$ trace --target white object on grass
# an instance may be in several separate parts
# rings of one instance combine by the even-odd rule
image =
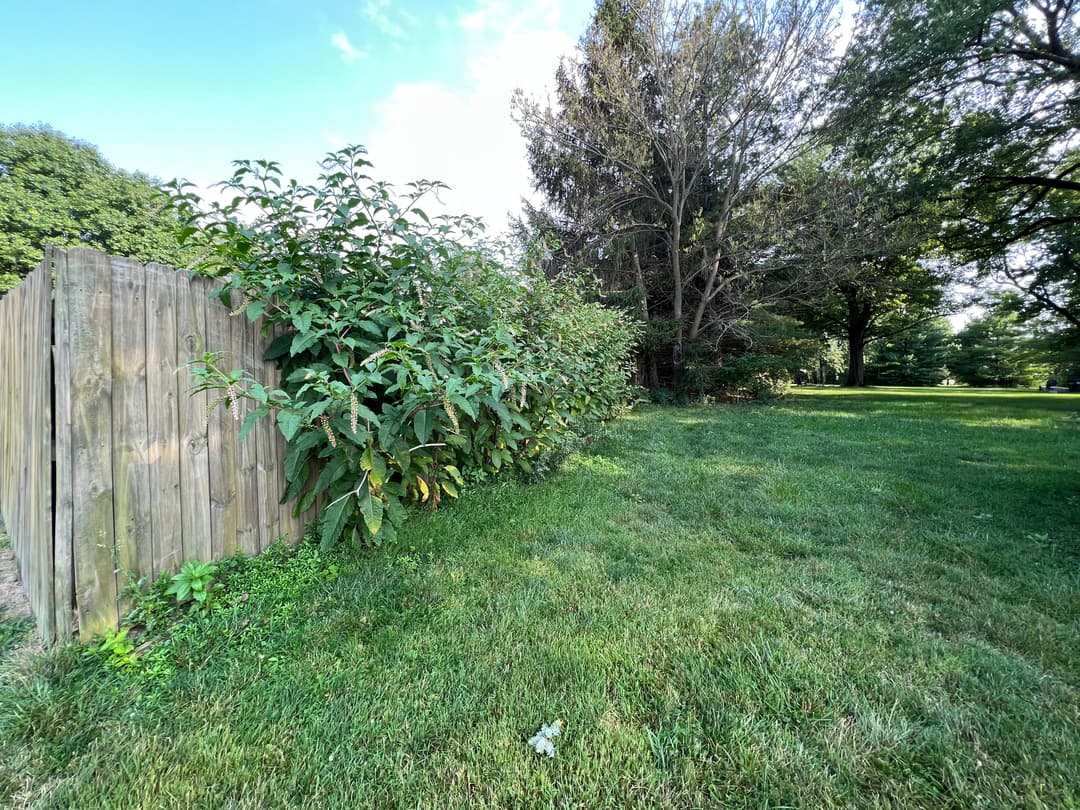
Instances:
[[[545,754],[549,757],[554,757],[555,751],[552,738],[560,735],[562,723],[558,720],[550,725],[542,724],[538,733],[528,740],[527,745],[535,750],[536,754]]]

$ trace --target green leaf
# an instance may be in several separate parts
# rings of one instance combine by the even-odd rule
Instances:
[[[413,422],[414,431],[419,445],[427,444],[430,438],[434,420],[430,409],[425,408],[420,410],[414,415]]]
[[[297,333],[292,340],[290,348],[290,356],[296,356],[312,346],[320,339],[321,335],[317,332],[307,332],[305,333]]]
[[[476,419],[478,413],[476,407],[475,403],[459,395],[452,395],[450,398],[451,402],[458,407],[472,419]]]
[[[349,465],[347,457],[343,454],[339,453],[330,459],[320,473],[315,486],[315,490],[319,492],[324,492],[328,490],[331,485],[343,477],[349,470]]]
[[[293,332],[288,332],[277,337],[270,343],[263,355],[263,360],[275,360],[287,354],[294,336]]]
[[[292,319],[292,323],[295,329],[301,333],[305,333],[310,330],[312,318],[312,312],[308,310],[294,316]]]
[[[382,524],[384,509],[383,503],[381,499],[372,495],[370,489],[366,487],[366,492],[360,499],[360,509],[365,525],[372,537],[377,535]]]
[[[243,441],[253,429],[258,419],[268,414],[270,410],[265,406],[261,406],[247,414],[241,426],[239,434],[239,440]]]
[[[315,431],[310,431],[302,434],[297,438],[287,444],[284,462],[286,480],[291,481],[295,480],[299,471],[307,459],[310,450],[322,441],[322,433]]]
[[[323,517],[320,546],[323,551],[330,549],[338,540],[342,534],[347,518],[352,512],[354,495],[350,494],[328,507]]]
[[[245,310],[247,318],[253,322],[257,320],[263,315],[266,305],[266,301],[254,300],[248,304]]]
[[[287,441],[291,441],[295,436],[302,424],[305,416],[299,411],[289,409],[278,412],[277,417],[277,424],[280,431]]]

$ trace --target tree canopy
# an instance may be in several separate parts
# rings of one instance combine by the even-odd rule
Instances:
[[[9,288],[37,266],[48,243],[61,247],[82,245],[142,260],[177,265],[185,264],[185,254],[178,244],[178,223],[165,198],[151,179],[141,174],[129,174],[112,167],[93,146],[70,139],[49,127],[0,126],[0,292]]]
[[[1080,222],[1080,153],[1076,134],[1080,120],[1080,44],[1075,0],[870,0],[863,8],[850,52],[837,84],[844,101],[833,127],[856,141],[868,159],[902,169],[892,175],[899,181],[945,203],[948,220],[942,243],[958,261],[970,263],[982,275],[1013,286],[1026,297],[1030,315],[1042,311],[1080,327],[1080,267],[1077,242]]]
[[[715,346],[748,320],[756,307],[806,285],[800,266],[768,247],[776,241],[763,224],[776,225],[776,201],[783,196],[778,172],[812,147],[815,119],[823,109],[826,88],[818,77],[828,74],[836,16],[834,0],[671,2],[602,0],[575,56],[563,62],[556,76],[556,104],[546,105],[519,95],[514,105],[528,148],[536,187],[545,194],[548,221],[590,252],[612,289],[633,289],[642,300],[643,316],[657,321],[670,346],[707,338]]]

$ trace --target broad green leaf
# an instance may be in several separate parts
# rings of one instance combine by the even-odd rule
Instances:
[[[317,332],[305,332],[296,334],[293,339],[290,348],[290,355],[295,356],[309,348],[319,341],[321,335]]]
[[[265,310],[266,302],[261,300],[254,300],[249,302],[245,310],[246,316],[249,320],[253,322],[259,319],[263,314]]]
[[[413,425],[418,444],[427,444],[430,438],[434,420],[431,410],[427,408],[423,408],[414,415],[413,421]]]
[[[289,352],[289,348],[294,337],[293,332],[287,332],[276,337],[267,348],[263,355],[263,360],[274,360],[284,356]]]
[[[287,441],[291,441],[295,436],[304,421],[304,416],[301,412],[289,409],[278,411],[277,418],[277,424],[280,431]]]
[[[327,550],[334,545],[341,535],[347,519],[353,508],[354,495],[350,494],[328,507],[325,511],[323,518],[320,545],[323,550]]]
[[[265,406],[260,406],[247,414],[241,426],[239,434],[239,440],[243,441],[248,435],[254,427],[257,421],[269,413],[269,409]]]
[[[381,499],[372,495],[370,489],[366,488],[366,492],[360,497],[360,509],[365,525],[372,536],[377,535],[382,524],[384,508],[383,503]]]

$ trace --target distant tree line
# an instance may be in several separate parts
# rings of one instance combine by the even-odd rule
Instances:
[[[1080,373],[1080,265],[1078,261],[1080,66],[1076,10],[1071,0],[953,2],[949,0],[869,0],[862,5],[847,49],[838,50],[840,11],[838,0],[600,0],[576,53],[561,63],[550,102],[517,95],[514,106],[543,205],[526,208],[518,227],[523,238],[548,244],[548,272],[555,275],[579,266],[593,267],[604,301],[632,311],[645,325],[638,363],[641,382],[668,397],[717,393],[732,385],[753,389],[745,380],[827,379],[838,343],[843,344],[843,383],[855,386],[874,383],[1030,384],[1043,373]],[[999,296],[979,317],[954,337],[940,318],[960,306],[957,286]]]

